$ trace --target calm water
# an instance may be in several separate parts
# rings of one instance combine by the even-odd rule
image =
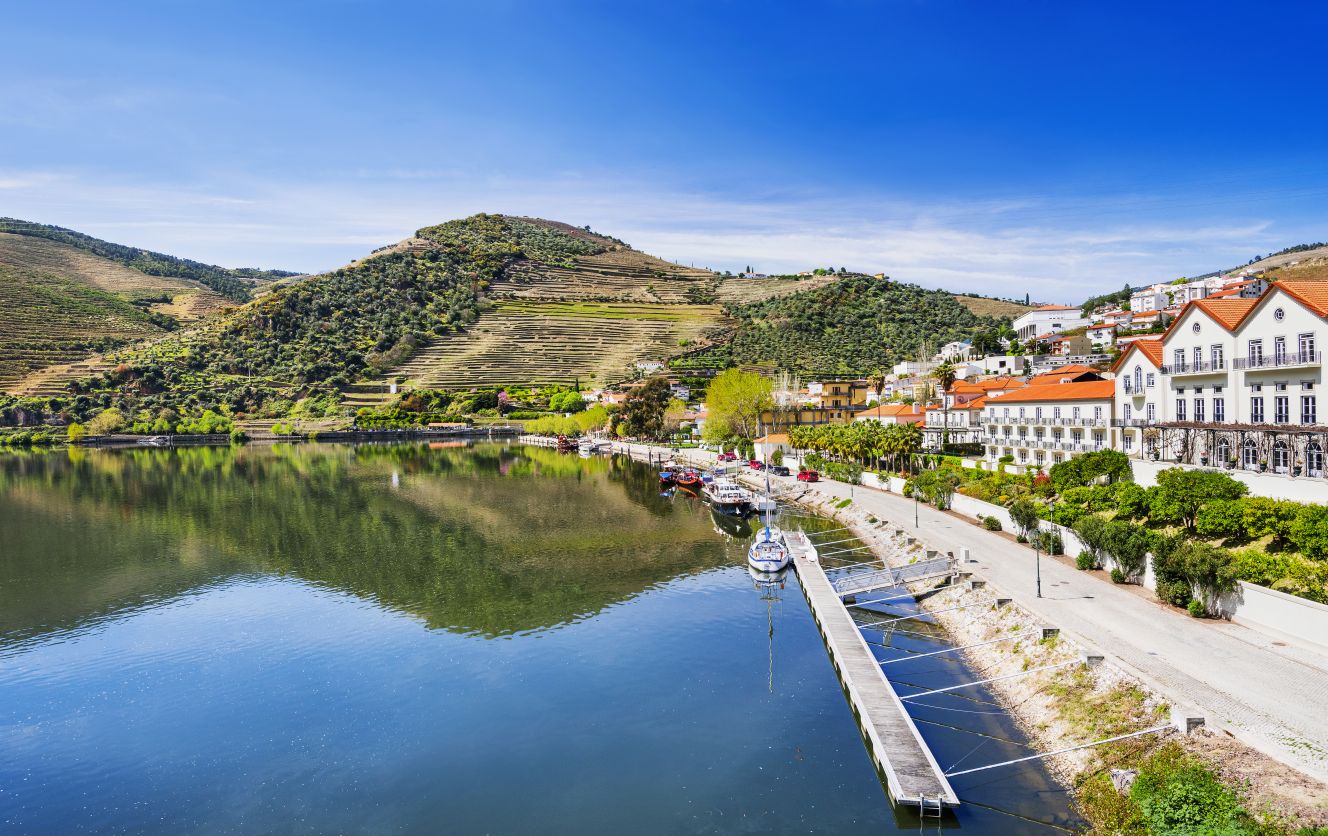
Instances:
[[[499,445],[462,448],[403,445],[61,452],[0,457],[0,832],[348,832],[571,833],[916,832],[919,823],[892,814],[795,583],[764,599],[743,567],[744,541],[719,529],[705,506],[683,496],[663,497],[644,466]],[[985,833],[1040,833],[1071,821],[1064,794],[1034,768],[958,778],[962,828]],[[977,693],[919,710],[942,765],[987,762],[1023,754],[1017,731]],[[966,673],[952,660],[912,672],[920,688]]]

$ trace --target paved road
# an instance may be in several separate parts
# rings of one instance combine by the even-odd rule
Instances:
[[[1091,650],[1095,647],[1175,704],[1198,706],[1210,726],[1222,727],[1249,745],[1322,780],[1328,781],[1328,657],[1304,647],[1288,646],[1250,628],[1218,620],[1200,620],[1053,560],[1041,560],[1043,598],[1035,597],[1034,551],[954,516],[923,505],[918,509],[918,536],[932,548],[958,555],[960,547],[968,547],[977,563],[968,566],[1016,602]],[[910,530],[914,528],[914,502],[893,493],[835,482],[821,482],[809,488],[824,497],[854,498],[853,507]],[[797,484],[790,479],[779,479],[786,486]]]

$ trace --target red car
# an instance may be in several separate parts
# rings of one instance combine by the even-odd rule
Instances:
[[[761,470],[764,468],[764,464],[760,460],[752,459],[748,461],[748,466],[752,469],[757,470]]]
[[[814,470],[800,470],[797,475],[797,480],[807,482],[819,482],[819,473]]]
[[[718,457],[718,461],[729,462],[737,461],[737,457],[736,453],[730,452],[721,452]]]

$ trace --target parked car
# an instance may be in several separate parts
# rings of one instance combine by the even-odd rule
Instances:
[[[819,482],[819,473],[814,470],[801,470],[797,475],[797,479],[800,481],[809,482]]]
[[[733,462],[737,460],[737,456],[736,453],[730,452],[723,452],[718,455],[718,460],[724,462]]]
[[[773,475],[788,477],[791,472],[788,467],[780,465],[775,465],[768,468],[769,472]]]
[[[752,469],[756,470],[760,470],[764,469],[765,465],[760,460],[752,459],[748,461],[748,466]]]

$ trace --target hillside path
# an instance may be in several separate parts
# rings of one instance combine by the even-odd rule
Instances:
[[[1199,708],[1209,726],[1223,729],[1253,748],[1322,781],[1328,781],[1328,656],[1307,647],[1285,644],[1255,630],[1223,620],[1199,619],[1044,555],[1041,561],[1043,598],[1036,597],[1035,556],[1031,549],[974,525],[960,517],[919,503],[914,527],[915,501],[877,489],[829,481],[806,486],[811,498],[836,501],[853,497],[851,509],[878,517],[912,532],[932,548],[958,555],[960,547],[968,547],[975,562],[965,567],[1086,648],[1097,649],[1172,703]],[[803,485],[790,478],[778,478],[784,489]],[[705,464],[713,462],[712,454],[705,453]]]

